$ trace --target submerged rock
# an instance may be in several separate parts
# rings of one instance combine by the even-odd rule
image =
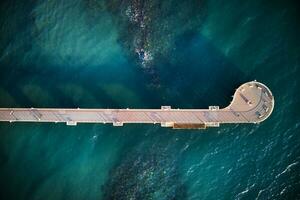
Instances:
[[[172,59],[172,53],[176,39],[186,32],[192,30],[190,29],[197,31],[200,27],[204,15],[202,11],[204,7],[202,1],[189,0],[186,2],[177,2],[146,0],[126,0],[122,1],[118,0],[107,1],[107,8],[109,12],[111,12],[115,21],[119,26],[119,41],[123,47],[127,50],[129,57],[133,57],[137,63],[150,78],[152,86],[159,88],[161,84],[158,71],[160,67],[160,59]]]
[[[103,189],[104,189],[104,199],[145,199],[143,200],[152,199],[185,199],[186,193],[186,188],[180,179],[180,174],[178,168],[178,159],[172,154],[163,148],[159,148],[145,152],[143,144],[139,148],[127,154],[122,162],[111,171],[110,179]]]

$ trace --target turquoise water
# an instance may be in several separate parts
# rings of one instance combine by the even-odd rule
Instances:
[[[173,130],[151,125],[127,125],[121,128],[115,128],[110,125],[79,124],[75,127],[68,127],[63,124],[16,124],[0,123],[0,199],[9,199],[192,199],[300,199],[300,135],[299,103],[300,71],[299,5],[294,2],[281,1],[193,0],[181,1],[101,0],[72,0],[20,1],[12,0],[0,3],[0,107],[143,108],[158,108],[162,105],[184,108],[204,108],[210,105],[226,106],[230,102],[232,93],[241,83],[255,79],[267,85],[275,97],[275,110],[269,119],[258,125],[224,125],[217,129],[199,130]]]

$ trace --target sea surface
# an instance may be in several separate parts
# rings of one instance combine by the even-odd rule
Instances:
[[[300,6],[294,1],[264,0],[118,0],[6,0],[0,2],[0,107],[125,108],[160,108],[161,104],[179,108],[206,108],[211,105],[228,106],[234,91],[241,83],[257,80],[267,85],[275,96],[275,108],[270,118],[258,125],[225,125],[205,130],[174,130],[154,125],[126,125],[120,128],[107,124],[80,124],[75,127],[68,127],[64,124],[36,123],[0,123],[0,199],[6,200],[15,199],[88,199],[107,200],[112,199],[157,200],[274,199],[300,199],[300,26],[299,21]]]

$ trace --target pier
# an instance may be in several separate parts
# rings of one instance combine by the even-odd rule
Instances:
[[[221,124],[252,123],[256,124],[262,122],[270,116],[274,107],[274,98],[270,90],[263,84],[256,81],[252,81],[241,85],[234,93],[232,102],[227,107],[220,109],[219,106],[211,106],[207,109],[174,109],[169,106],[163,106],[159,109],[85,109],[79,108],[75,109],[55,108],[0,108],[0,121],[5,122],[41,122],[66,123],[67,125],[74,126],[80,123],[111,123],[115,126],[123,126],[124,124],[135,123],[160,124],[163,127],[170,127],[176,129],[204,129],[208,127],[217,127]]]

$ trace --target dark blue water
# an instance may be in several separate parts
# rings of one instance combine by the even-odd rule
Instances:
[[[181,199],[300,199],[300,118],[299,114],[300,108],[300,44],[299,7],[296,2],[285,1],[189,0],[185,1],[99,0],[69,0],[23,1],[11,0],[0,3],[0,107],[137,108],[158,108],[162,105],[184,108],[204,108],[210,105],[227,106],[234,91],[242,83],[256,79],[269,87],[275,97],[275,108],[271,117],[260,125],[227,125],[206,130],[173,130],[151,125],[127,125],[121,128],[115,128],[110,125],[79,124],[75,127],[68,127],[62,124],[16,124],[0,123],[0,199]]]

